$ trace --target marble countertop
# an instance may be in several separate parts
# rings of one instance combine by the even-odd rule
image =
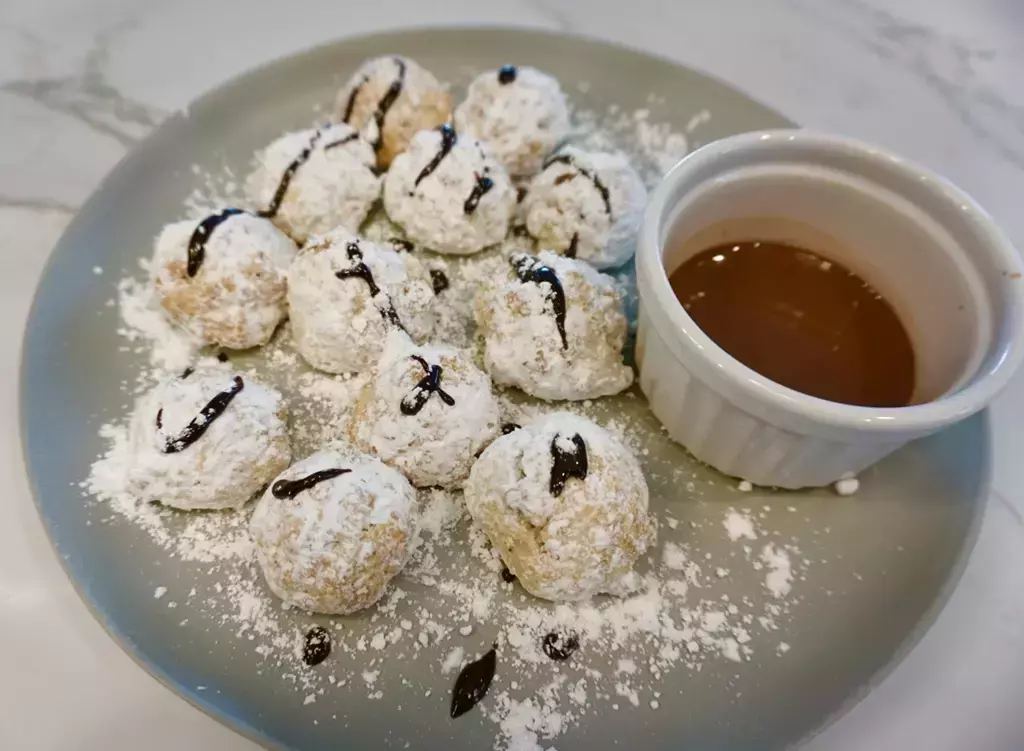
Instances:
[[[129,0],[7,0],[0,8],[0,228],[5,263],[0,338],[13,353],[19,346],[33,290],[54,243],[79,206],[118,159],[165,116],[212,86],[264,61],[333,39],[401,25],[508,24],[560,29],[633,45],[715,74],[805,125],[875,141],[942,172],[986,205],[1020,248],[1024,248],[1024,42],[1024,3],[1014,0],[727,0],[712,2],[632,1],[628,13],[611,0],[508,0],[500,4],[459,0],[379,0],[366,4],[295,0],[284,5],[236,0],[185,0],[175,3]],[[0,510],[0,737],[10,749],[254,749],[253,745],[181,701],[143,672],[109,639],[76,596],[49,548],[31,501],[19,446],[16,386],[20,355],[0,361],[5,396],[0,406],[0,469],[8,492]],[[1024,373],[991,410],[995,450],[993,493],[976,551],[955,593],[933,628],[877,690],[812,744],[812,748],[836,750],[917,748],[998,751],[1024,748],[1024,627],[1024,472],[1020,419],[1024,412]]]

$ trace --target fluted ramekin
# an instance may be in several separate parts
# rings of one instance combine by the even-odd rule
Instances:
[[[1021,334],[1024,315],[1022,262],[1010,242],[975,201],[940,176],[885,151],[851,139],[793,130],[750,133],[713,142],[686,157],[667,175],[651,197],[638,238],[637,259],[640,312],[637,353],[641,387],[670,435],[698,458],[725,473],[761,485],[794,488],[825,485],[862,470],[904,444],[963,419],[984,408],[1006,384],[1022,358]],[[907,329],[915,350],[917,375],[912,405],[900,408],[871,408],[827,401],[779,385],[737,361],[703,333],[674,296],[668,276],[691,255],[714,245],[743,240],[771,240],[806,247],[846,266],[875,287],[893,305]]]

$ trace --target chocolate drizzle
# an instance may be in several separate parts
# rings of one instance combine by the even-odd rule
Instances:
[[[517,204],[522,203],[528,193],[528,189],[523,186],[519,186],[516,188],[517,194]]]
[[[612,214],[609,191],[596,173],[577,164],[571,155],[567,154],[560,154],[550,158],[544,163],[543,168],[545,169],[554,164],[559,163],[568,165],[587,178],[591,181],[601,196],[604,203],[606,212],[610,217]],[[555,182],[557,185],[559,180],[563,180],[563,176],[559,176]]]
[[[195,367],[189,366],[184,370],[180,376],[181,381],[186,379],[195,372]]]
[[[517,578],[515,574],[513,574],[507,566],[503,566],[501,573],[501,577],[505,583],[511,583],[515,582]]]
[[[451,718],[455,719],[469,711],[484,698],[493,680],[496,669],[496,649],[493,648],[478,660],[465,666],[460,673],[456,681],[453,691],[450,713]]]
[[[187,275],[191,278],[197,274],[204,260],[206,243],[216,228],[225,221],[232,216],[245,213],[244,211],[234,208],[226,208],[219,212],[210,215],[202,220],[190,236],[187,254]]]
[[[500,84],[505,85],[509,84],[515,81],[517,76],[517,70],[515,66],[511,65],[504,65],[498,72],[498,80]]]
[[[572,237],[569,245],[564,255],[569,258],[576,258],[578,251],[579,233],[575,232]]]
[[[288,166],[283,173],[269,205],[264,209],[258,212],[259,216],[266,218],[274,218],[280,209],[292,180],[297,172],[309,159],[322,136],[322,131],[317,129],[311,137],[308,144]]]
[[[319,664],[325,660],[330,654],[331,650],[331,640],[329,632],[321,626],[315,626],[306,633],[303,648],[303,660],[306,665],[311,667]]]
[[[397,237],[391,237],[388,242],[399,251],[402,252],[413,252],[415,245],[407,239]]]
[[[578,639],[575,635],[571,634],[564,636],[554,632],[546,634],[542,642],[542,648],[546,656],[555,661],[563,661],[567,659],[578,649],[579,645]]]
[[[438,365],[429,365],[422,357],[412,354],[411,358],[420,364],[426,374],[416,385],[413,390],[402,399],[400,407],[402,413],[409,416],[418,414],[428,401],[433,393],[437,393],[440,399],[449,406],[454,406],[455,400],[440,387],[442,368]]]
[[[368,286],[371,298],[377,304],[377,297],[381,294],[381,290],[377,285],[369,268],[363,260],[363,256],[357,242],[351,242],[345,247],[349,259],[355,262],[354,268],[337,271],[334,275],[340,279],[358,278],[364,281]],[[385,306],[377,308],[385,322],[392,324],[399,328],[404,328],[388,296]]]
[[[358,139],[359,137],[358,133],[350,133],[350,134],[323,146],[324,151],[352,142]]]
[[[491,178],[477,174],[475,184],[471,193],[464,203],[464,214],[470,214],[474,213],[482,197],[494,187],[494,183]]]
[[[449,288],[450,284],[448,278],[442,270],[435,269],[431,269],[430,273],[434,294],[438,295],[445,290]]]
[[[300,493],[313,487],[322,482],[352,472],[348,469],[335,468],[317,471],[296,480],[279,480],[273,484],[271,491],[274,497],[280,499],[293,499]]]
[[[555,436],[552,440],[550,451],[553,461],[549,486],[551,494],[557,497],[561,495],[569,478],[574,477],[584,481],[587,476],[588,470],[588,458],[586,445],[582,437],[577,433],[570,438],[575,450],[567,451],[559,446],[559,435]]]
[[[424,166],[414,182],[414,187],[419,185],[421,181],[434,172],[456,143],[457,139],[457,134],[453,127],[449,124],[443,124],[439,129],[441,136],[441,144],[440,149],[436,155]]]
[[[525,254],[510,257],[510,262],[518,277],[524,283],[548,284],[550,288],[548,295],[553,307],[556,323],[563,345],[563,349],[567,349],[567,337],[565,329],[566,307],[566,300],[564,290],[554,270],[543,264],[536,258]]]
[[[166,439],[163,452],[168,454],[180,452],[198,440],[206,431],[209,427],[227,408],[236,395],[244,389],[244,383],[242,377],[236,375],[233,380],[233,385],[228,389],[219,393],[210,400],[197,417],[192,420],[176,437]],[[162,430],[162,408],[157,415],[157,428]]]
[[[503,435],[508,435],[513,432],[520,429],[522,427],[518,424],[513,422],[502,424],[501,431]]]
[[[380,150],[383,142],[383,128],[386,115],[401,93],[403,87],[406,70],[405,61],[397,57],[392,58],[398,68],[398,74],[391,84],[378,104],[373,115],[376,127],[375,139],[372,144],[375,152]]]
[[[364,75],[354,86],[350,92],[342,118],[342,122],[348,124],[351,118],[353,112],[356,99],[363,86],[367,83],[368,78]]]

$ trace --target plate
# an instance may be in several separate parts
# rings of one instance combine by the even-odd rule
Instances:
[[[645,748],[786,748],[813,734],[862,696],[923,633],[951,590],[976,534],[988,485],[989,447],[985,415],[905,448],[864,474],[858,495],[842,498],[829,491],[741,493],[734,482],[701,465],[668,440],[635,391],[593,405],[594,418],[626,427],[650,480],[653,509],[660,520],[659,545],[644,569],[683,581],[678,555],[702,568],[675,617],[722,611],[726,632],[707,622],[694,639],[694,659],[678,658],[670,671],[656,667],[664,639],[646,639],[624,654],[582,654],[566,665],[542,664],[521,675],[501,657],[508,638],[494,618],[466,622],[473,630],[429,637],[435,651],[354,647],[389,617],[399,624],[439,595],[423,582],[398,582],[409,596],[391,610],[331,620],[261,605],[279,630],[270,638],[242,614],[207,606],[206,594],[245,577],[263,587],[250,565],[184,560],[154,542],[153,535],[88,498],[79,486],[106,445],[99,426],[124,417],[132,402],[124,386],[133,383],[147,356],[117,333],[116,280],[135,272],[163,223],[180,217],[209,174],[244,176],[253,152],[285,130],[307,127],[364,58],[395,52],[413,57],[459,91],[475,73],[511,61],[527,62],[558,76],[576,107],[610,116],[626,113],[637,123],[664,123],[689,136],[691,146],[743,131],[786,125],[785,118],[707,76],[640,52],[578,37],[527,30],[433,29],[346,40],[269,64],[218,88],[167,121],[111,173],[72,222],[53,253],[35,298],[25,338],[21,399],[25,455],[40,515],[70,578],[99,621],[144,668],[198,707],[268,747],[306,749],[365,748],[484,748],[526,738],[567,751],[630,743]],[[447,710],[454,674],[443,672],[442,659],[457,647],[479,655],[500,637],[498,678],[477,712],[450,721]],[[543,705],[544,687],[561,681],[562,691],[586,678],[586,701],[560,700],[556,721],[550,711],[519,732],[500,725],[512,699]],[[321,673],[304,669],[297,658],[301,633],[315,622],[326,624],[349,651],[337,649]],[[773,567],[762,555],[765,544],[787,552],[794,576],[786,597],[766,584]],[[467,580],[495,575],[466,551],[467,522],[454,531]],[[514,587],[496,586],[495,607],[540,607]],[[730,513],[753,521],[758,539],[731,538]],[[183,514],[164,523],[173,535],[196,517]],[[404,643],[416,641],[417,622]]]

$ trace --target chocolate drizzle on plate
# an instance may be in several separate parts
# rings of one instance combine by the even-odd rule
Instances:
[[[203,219],[190,236],[187,254],[187,275],[191,278],[197,274],[204,260],[206,244],[215,229],[226,220],[233,216],[245,213],[242,209],[226,208]]]
[[[542,643],[542,649],[546,656],[555,661],[563,661],[569,658],[578,649],[579,645],[578,639],[574,634],[570,634],[563,636],[555,632],[551,632],[544,637]]]
[[[402,399],[400,406],[402,414],[410,416],[418,414],[429,400],[432,394],[437,393],[440,399],[449,406],[454,406],[455,400],[440,387],[442,375],[442,369],[440,365],[429,365],[422,357],[412,354],[411,358],[420,364],[426,374],[416,385],[413,390]]]
[[[229,361],[229,357],[226,352],[221,351],[217,354],[216,359],[220,362],[224,363]]]
[[[358,278],[364,281],[368,286],[371,298],[376,303],[381,290],[376,283],[371,271],[363,260],[363,256],[357,242],[351,242],[345,247],[349,259],[356,262],[353,268],[336,271],[335,276],[340,279]],[[392,324],[399,328],[404,328],[388,296],[385,306],[378,308],[385,322]]]
[[[184,370],[180,376],[181,381],[186,379],[195,372],[195,367],[189,366]]]
[[[604,203],[606,212],[610,217],[612,214],[609,191],[596,173],[577,164],[571,155],[567,154],[559,154],[550,158],[544,163],[543,168],[546,169],[550,166],[557,163],[565,164],[571,167],[591,181],[601,196]],[[564,176],[560,176],[555,180],[555,184],[559,184],[559,181],[564,181]]]
[[[296,173],[310,158],[317,144],[322,137],[322,131],[318,128],[311,137],[308,144],[288,166],[283,173],[269,205],[264,209],[258,212],[258,215],[264,218],[272,218],[278,213],[284,200],[285,196]]]
[[[579,233],[575,232],[572,236],[570,243],[565,253],[565,257],[576,259],[578,251]]]
[[[330,655],[331,649],[331,638],[329,632],[321,626],[315,626],[309,630],[305,636],[303,648],[303,661],[306,665],[311,667],[320,664]]]
[[[180,452],[194,443],[204,434],[209,427],[227,408],[236,395],[244,389],[244,382],[241,376],[235,375],[232,386],[214,396],[195,418],[175,437],[167,438],[163,450],[167,454]],[[157,428],[162,430],[162,408],[157,415]]]
[[[513,432],[520,429],[522,427],[518,424],[513,422],[502,424],[501,431],[503,435],[508,435]]]
[[[464,213],[468,215],[474,213],[482,197],[494,187],[494,183],[491,178],[477,174],[474,188],[464,203]]]
[[[567,337],[565,328],[566,308],[566,299],[564,290],[554,270],[543,264],[537,258],[524,254],[511,256],[510,263],[521,282],[540,284],[547,283],[550,289],[548,295],[552,303],[556,324],[562,341],[563,349],[567,349]]]
[[[441,142],[439,151],[421,170],[414,183],[414,187],[419,185],[424,179],[434,172],[456,143],[457,139],[457,134],[453,127],[449,124],[444,124],[438,129],[441,135]]]
[[[496,669],[496,649],[493,648],[478,660],[467,665],[463,668],[456,680],[453,692],[450,713],[451,718],[456,719],[469,711],[484,698],[494,677]]]
[[[351,469],[334,468],[317,471],[296,480],[279,480],[272,485],[271,491],[274,497],[280,499],[292,499],[302,492],[310,489],[320,483],[351,472]]]
[[[577,433],[570,438],[574,448],[570,451],[563,449],[559,444],[560,436],[556,435],[552,440],[550,451],[553,461],[549,486],[551,494],[557,497],[561,495],[569,478],[574,477],[584,481],[587,476],[588,470],[588,458],[586,445],[582,437]]]
[[[398,74],[391,84],[378,104],[373,115],[376,127],[375,139],[372,144],[375,152],[380,150],[383,142],[383,128],[386,115],[401,93],[403,87],[406,70],[405,61],[397,57],[392,58],[398,69]]]
[[[515,66],[511,65],[504,65],[498,72],[498,80],[500,84],[505,85],[509,84],[515,81],[517,76],[517,70]]]
[[[447,275],[441,270],[431,268],[430,273],[434,294],[438,295],[445,290],[449,288],[450,284]]]

